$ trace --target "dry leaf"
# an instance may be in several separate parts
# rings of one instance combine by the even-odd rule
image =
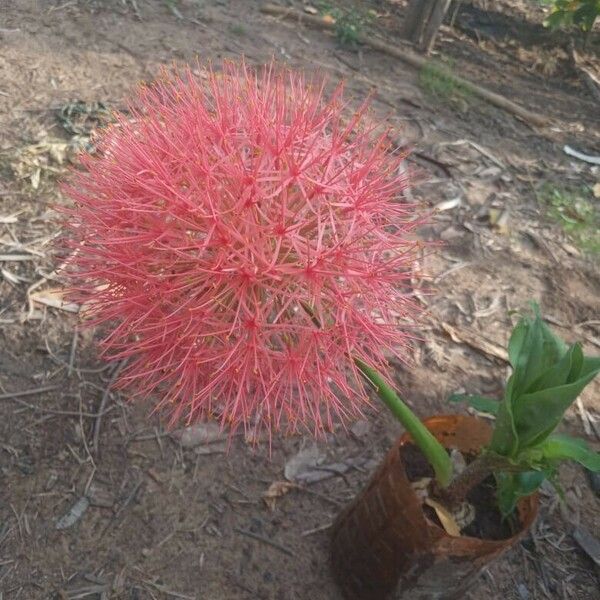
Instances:
[[[594,197],[599,198],[600,198],[600,182],[598,182],[592,187]]]
[[[269,487],[267,491],[263,493],[262,497],[264,502],[272,512],[275,508],[275,504],[277,499],[287,494],[291,490],[297,487],[296,484],[286,481],[274,481]]]
[[[306,5],[305,7],[304,5],[304,12],[308,13],[309,14],[314,15],[318,14],[318,9],[310,5]]]
[[[58,520],[56,524],[56,529],[60,530],[69,528],[75,524],[76,522],[80,520],[90,506],[90,502],[85,495],[77,500],[77,502],[71,507],[69,511]]]
[[[206,422],[187,427],[180,433],[180,443],[185,448],[193,448],[202,445],[226,441],[227,435],[218,423],[214,422]]]
[[[463,343],[487,355],[496,357],[508,363],[508,353],[503,347],[485,338],[480,334],[473,330],[462,329],[459,331],[453,327],[446,323],[442,322],[441,327],[455,343]]]
[[[287,461],[284,468],[284,476],[289,481],[302,479],[306,474],[311,472],[317,465],[323,462],[324,456],[316,445],[312,445],[302,449]]]
[[[336,20],[334,17],[329,14],[325,14],[322,19],[324,23],[335,24]]]
[[[36,190],[39,188],[40,181],[41,175],[41,168],[37,167],[33,172],[30,177],[30,182],[33,189]]]
[[[434,509],[434,510],[447,534],[453,537],[460,537],[460,530],[451,512],[438,502],[430,498],[425,498],[424,503]]]
[[[437,203],[434,208],[438,211],[444,211],[453,209],[461,205],[461,197],[456,197],[454,198]]]
[[[509,226],[509,211],[506,209],[502,210],[494,208],[489,208],[489,219],[490,223],[499,233],[503,235],[507,235],[510,231]]]

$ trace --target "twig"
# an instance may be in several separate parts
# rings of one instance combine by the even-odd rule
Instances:
[[[333,523],[328,523],[308,530],[303,531],[301,534],[302,537],[304,537],[323,531],[328,529],[332,527]]]
[[[11,392],[0,394],[0,400],[11,399],[34,395],[56,390],[60,387],[56,385],[46,386],[23,391]]]
[[[136,484],[131,492],[107,524],[103,531],[100,534],[98,539],[102,539],[111,527],[117,520],[126,508],[134,499],[137,494],[143,483],[141,478]]]
[[[277,549],[287,555],[293,558],[294,553],[286,547],[268,538],[261,535],[248,530],[245,530],[240,528],[234,527],[233,530],[237,533],[251,538],[271,546]]]
[[[179,598],[183,600],[196,600],[196,596],[191,596],[178,592],[171,590],[166,587],[153,582],[149,580],[144,580],[143,583],[151,586],[161,593],[172,597]]]
[[[92,413],[76,411],[67,411],[51,409],[37,406],[16,398],[8,398],[13,400],[20,405],[32,410],[46,414],[49,414],[65,416],[72,416],[90,418],[96,419],[113,410],[112,406],[100,413]]]
[[[74,363],[78,340],[78,332],[77,328],[75,328],[72,341],[69,358],[68,369],[68,375],[71,376],[73,372],[74,368]]]
[[[295,484],[295,489],[296,489],[313,496],[321,499],[334,505],[339,507],[344,505],[339,501],[329,497],[326,495],[298,484]],[[336,471],[335,474],[340,475],[339,471]]]
[[[0,262],[18,262],[38,260],[38,256],[27,254],[0,254]]]

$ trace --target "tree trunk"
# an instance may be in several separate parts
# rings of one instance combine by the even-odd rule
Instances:
[[[407,12],[401,36],[411,42],[420,50],[426,53],[430,53],[438,31],[450,6],[451,0],[411,0]]]

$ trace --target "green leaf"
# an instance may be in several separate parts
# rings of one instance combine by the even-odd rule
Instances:
[[[536,491],[546,478],[551,475],[551,471],[527,471],[520,473],[500,473],[496,474],[497,491],[497,498],[499,507],[503,517],[509,516],[514,510],[519,499],[532,494]]]
[[[509,361],[514,371],[515,370],[522,352],[523,344],[524,344],[528,328],[525,320],[521,319],[513,331],[509,340],[508,349]]]
[[[581,348],[581,344],[578,343],[574,349],[572,355],[572,361],[571,368],[569,374],[565,383],[572,383],[576,381],[584,375],[582,371],[584,364],[584,357],[583,352]]]
[[[508,383],[504,400],[500,404],[499,410],[496,416],[496,422],[490,446],[490,450],[504,456],[512,456],[517,449],[517,444],[518,440],[512,411],[511,402],[509,397],[512,378],[512,375]]]
[[[550,329],[545,321],[541,320],[545,359],[545,362],[549,365],[556,363],[567,353],[569,346]]]
[[[537,380],[554,364],[560,360],[567,350],[563,342],[557,338],[542,320],[537,304],[533,305],[535,315],[534,319],[523,317],[511,336],[509,344],[509,359],[513,367],[512,381],[510,385],[510,397],[511,401],[522,394],[529,391],[533,383]]]
[[[600,357],[584,357],[583,360],[581,369],[580,376],[585,376],[590,373],[595,372],[596,374],[600,372]]]
[[[449,402],[466,402],[473,408],[478,411],[494,415],[497,415],[500,408],[500,401],[491,398],[485,397],[475,394],[452,394],[448,399]]]
[[[551,461],[570,460],[576,461],[592,472],[600,472],[600,453],[593,451],[584,440],[560,434],[556,434],[549,437],[541,446],[541,450],[543,458]]]
[[[556,362],[537,379],[530,387],[528,391],[530,393],[541,390],[560,386],[571,382],[571,374],[577,372],[578,375],[581,370],[581,364],[583,359],[583,355],[580,344],[575,344]]]
[[[576,399],[585,387],[600,371],[600,365],[594,368],[590,368],[587,373],[572,383],[552,388],[549,388],[521,396],[515,406],[513,412],[514,422],[520,449],[539,443],[551,434],[562,418],[566,410]]]

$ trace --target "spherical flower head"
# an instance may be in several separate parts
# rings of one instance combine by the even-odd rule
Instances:
[[[344,101],[341,87],[327,98],[323,82],[272,65],[254,71],[243,63],[227,63],[220,72],[165,72],[157,83],[140,88],[127,116],[122,116],[96,139],[96,154],[85,155],[63,190],[75,203],[68,211],[67,238],[71,251],[69,272],[73,296],[84,304],[85,321],[104,329],[103,354],[111,360],[128,360],[118,382],[136,397],[150,397],[172,423],[215,418],[232,427],[298,430],[307,427],[316,434],[331,428],[335,419],[347,420],[361,415],[370,398],[352,357],[384,369],[391,354],[403,360],[417,309],[409,294],[417,243],[413,229],[420,223],[414,206],[406,202],[403,157],[391,152],[386,137],[366,115],[366,104],[353,112]]]

